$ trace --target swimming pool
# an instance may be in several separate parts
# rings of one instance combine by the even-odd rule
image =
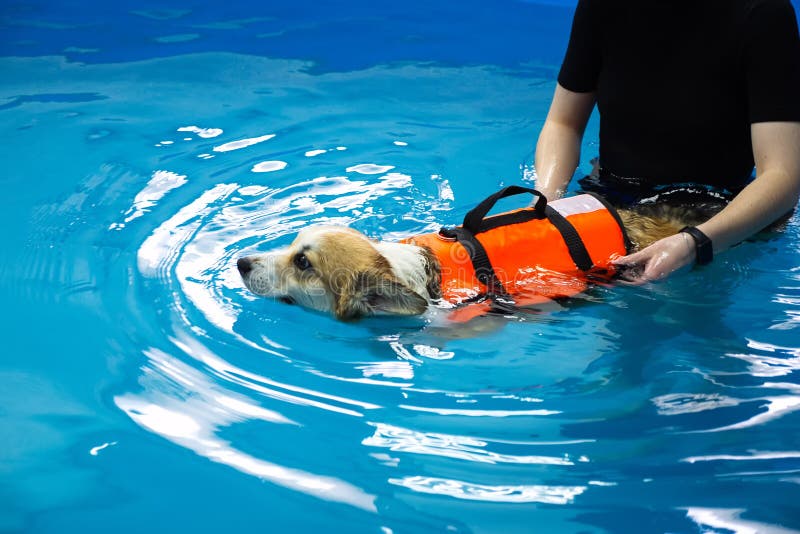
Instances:
[[[237,256],[285,244],[299,227],[323,220],[351,225],[374,236],[400,237],[458,222],[469,208],[500,185],[531,181],[531,150],[546,112],[575,2],[495,1],[373,3],[351,0],[345,2],[191,3],[4,3],[0,10],[0,149],[3,155],[0,272],[3,331],[0,370],[0,531],[5,532],[715,532],[800,531],[800,219],[796,214],[782,232],[728,251],[710,266],[649,288],[599,287],[560,310],[508,324],[481,337],[443,339],[414,319],[380,319],[347,324],[276,302],[254,299],[243,287],[234,268]],[[583,154],[596,153],[597,123],[592,121]]]

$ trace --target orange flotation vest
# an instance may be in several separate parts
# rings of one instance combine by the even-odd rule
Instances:
[[[549,202],[537,190],[516,186],[509,186],[486,199],[466,215],[462,226],[409,238],[402,241],[429,249],[438,258],[441,268],[441,285],[442,299],[452,304],[481,303],[482,307],[472,309],[467,318],[493,309],[541,303],[555,298],[573,296],[583,291],[590,280],[608,280],[615,273],[610,259],[627,254],[630,248],[630,242],[615,210],[600,196],[585,194]],[[498,199],[522,193],[531,193],[538,197],[534,206],[486,217]]]

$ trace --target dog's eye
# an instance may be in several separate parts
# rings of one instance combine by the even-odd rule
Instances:
[[[304,253],[298,253],[293,257],[293,262],[296,267],[302,271],[304,271],[313,268],[310,262]]]

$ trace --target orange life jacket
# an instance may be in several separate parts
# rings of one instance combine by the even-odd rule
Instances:
[[[438,258],[441,268],[442,299],[454,304],[483,302],[482,309],[474,309],[467,315],[472,316],[497,307],[498,302],[513,305],[528,305],[540,303],[556,298],[573,296],[583,291],[591,278],[608,279],[614,274],[611,258],[627,254],[630,244],[616,212],[600,196],[585,194],[557,200],[548,204],[545,198],[535,190],[516,186],[510,186],[489,197],[466,215],[462,226],[408,238],[404,242],[428,248]],[[537,195],[538,199],[534,206],[486,217],[499,198],[527,192]]]

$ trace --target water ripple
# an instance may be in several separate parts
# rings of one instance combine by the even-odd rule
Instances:
[[[133,220],[142,216],[170,191],[184,185],[187,181],[187,177],[170,171],[160,170],[154,172],[150,180],[142,191],[139,192],[134,199],[133,204],[125,214],[124,222],[112,224],[109,229],[117,230],[121,230],[125,225]]]
[[[571,504],[575,498],[586,491],[586,486],[513,485],[485,485],[450,479],[421,476],[411,476],[402,478],[389,479],[389,483],[408,488],[414,492],[442,495],[464,500],[494,502],[517,503],[539,503],[559,505]]]
[[[796,530],[787,529],[776,525],[749,520],[742,519],[740,516],[748,510],[744,509],[719,509],[694,507],[686,509],[687,516],[695,522],[699,527],[709,527],[715,529],[722,529],[730,531],[736,534],[797,534]]]
[[[375,497],[355,486],[335,477],[323,476],[300,469],[283,466],[248,454],[217,436],[218,429],[244,420],[257,419],[275,424],[297,424],[278,413],[254,405],[244,397],[238,398],[214,385],[201,373],[159,350],[152,349],[145,352],[158,372],[145,372],[141,380],[145,392],[120,395],[115,398],[116,405],[139,425],[214,462],[225,464],[240,471],[321,499],[343,503],[375,513]],[[184,388],[191,390],[192,396],[183,395]]]
[[[675,393],[654,398],[652,401],[656,406],[660,415],[676,415],[690,413],[695,413],[727,407],[732,407],[738,405],[743,401],[718,394],[701,394]]]
[[[360,164],[353,166],[349,167],[345,170],[348,172],[354,172],[360,174],[370,175],[375,174],[383,174],[395,168],[392,166],[385,166],[373,164]]]
[[[800,348],[787,347],[783,347],[768,343],[760,342],[750,339],[747,346],[761,353],[743,354],[730,353],[726,356],[738,359],[748,363],[748,369],[747,374],[758,377],[773,377],[784,376],[800,369]],[[775,355],[771,356],[763,354],[764,352]]]
[[[251,171],[257,173],[273,172],[285,169],[287,167],[287,163],[282,161],[265,161],[257,164],[252,167]]]
[[[382,423],[369,423],[375,430],[374,434],[362,441],[362,445],[386,448],[394,452],[402,452],[451,458],[481,463],[495,464],[500,463],[571,466],[575,463],[568,456],[518,455],[501,454],[487,450],[488,442],[468,436],[462,436],[436,433],[422,432]]]
[[[723,454],[717,455],[700,456],[684,458],[680,461],[688,463],[719,461],[749,461],[800,458],[800,451],[775,451],[771,452],[763,451],[750,451],[750,454],[744,455],[727,455]]]
[[[184,127],[180,127],[176,130],[179,132],[188,132],[196,134],[198,137],[206,139],[217,137],[223,133],[223,130],[218,128],[202,128],[195,126],[188,126]]]
[[[502,418],[507,417],[532,416],[547,416],[560,414],[562,412],[555,410],[497,410],[440,408],[424,406],[416,406],[401,404],[399,407],[407,410],[419,412],[431,413],[444,416],[486,417]]]
[[[247,138],[229,142],[214,147],[213,152],[227,152],[244,148],[269,140],[275,137],[275,134],[269,134],[251,138]]]
[[[743,421],[719,427],[703,430],[699,430],[695,432],[721,432],[735,430],[739,430],[762,425],[780,418],[792,413],[800,410],[800,395],[783,395],[785,396],[767,397],[756,399],[765,403],[759,407],[766,410]],[[765,384],[764,387],[773,387],[777,384]]]

